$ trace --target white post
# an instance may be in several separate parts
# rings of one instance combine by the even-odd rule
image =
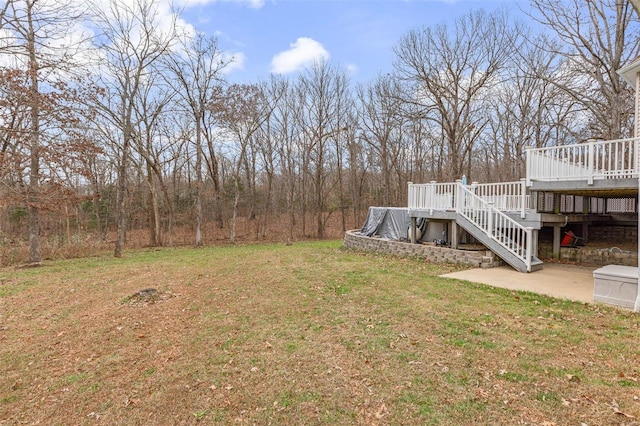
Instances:
[[[435,203],[435,189],[436,181],[430,181],[430,184],[428,192],[429,201],[429,213],[433,215],[433,206]]]
[[[532,249],[533,247],[533,228],[529,227],[528,226],[525,230],[526,234],[526,255],[525,259],[527,270],[527,272],[531,272]]]
[[[493,231],[494,215],[494,204],[493,202],[489,202],[487,203],[488,207],[488,224],[487,235],[492,238],[494,233]]]
[[[589,141],[588,144],[588,163],[587,167],[588,171],[588,184],[591,185],[593,184],[593,179],[595,163],[594,159],[595,141]]]
[[[526,208],[527,210],[526,201],[526,187],[527,189],[526,183],[526,179],[522,178],[520,179],[521,183],[521,188],[520,186],[521,194],[521,202],[520,200],[521,206],[521,219],[524,219],[526,215]]]
[[[533,173],[532,166],[532,156],[531,151],[534,147],[527,147],[525,148],[526,158],[526,165],[525,170],[526,178],[526,186],[531,186],[531,173]]]
[[[463,205],[462,196],[463,196],[462,192],[462,181],[461,179],[457,179],[454,191],[455,191],[454,197],[454,201],[455,205],[453,206],[456,213],[460,213],[460,209],[464,207]]]

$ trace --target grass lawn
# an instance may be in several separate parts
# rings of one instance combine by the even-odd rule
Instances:
[[[259,245],[194,249],[168,249],[128,252],[125,259],[97,258],[50,262],[38,269],[0,269],[0,424],[107,424],[111,425],[234,424],[548,425],[631,425],[640,419],[640,315],[612,308],[563,301],[529,293],[521,293],[437,277],[456,267],[347,251],[337,242],[315,242],[290,245]],[[149,300],[131,296],[146,287],[159,290]]]

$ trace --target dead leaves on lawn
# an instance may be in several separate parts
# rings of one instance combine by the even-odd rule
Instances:
[[[634,416],[626,413],[620,410],[618,403],[614,400],[609,404],[608,405],[614,413],[625,418],[629,418],[632,419],[636,417]]]

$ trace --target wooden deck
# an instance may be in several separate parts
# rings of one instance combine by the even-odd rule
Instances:
[[[538,261],[535,257],[537,250],[537,231],[544,226],[554,227],[554,253],[559,253],[561,233],[561,228],[571,223],[588,224],[612,220],[612,213],[620,215],[632,215],[637,223],[637,218],[640,139],[625,139],[613,141],[591,141],[586,143],[556,147],[531,149],[527,151],[527,166],[526,177],[516,182],[502,182],[483,184],[473,183],[466,185],[461,181],[442,183],[409,184],[408,210],[411,218],[426,218],[432,221],[447,221],[451,223],[453,239],[452,244],[456,245],[459,225],[518,270],[529,272]]]

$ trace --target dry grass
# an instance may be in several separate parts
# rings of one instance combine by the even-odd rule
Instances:
[[[27,424],[316,424],[515,425],[631,425],[640,415],[640,356],[638,350],[639,316],[624,311],[561,301],[532,294],[518,293],[436,277],[454,267],[429,265],[419,261],[354,253],[340,249],[339,241],[282,245],[129,251],[125,259],[98,258],[50,262],[38,269],[0,269],[0,425]],[[151,286],[159,293],[135,293]]]
[[[79,232],[71,235],[70,241],[64,236],[52,234],[41,236],[41,251],[43,260],[52,260],[69,259],[108,255],[114,252],[116,233],[115,229],[111,229],[102,241],[94,232]],[[264,226],[264,217],[251,220],[239,216],[236,231],[236,243],[243,244],[259,242],[266,243],[282,243],[289,239],[289,219],[287,215],[270,217],[266,230]],[[9,238],[0,236],[0,267],[26,264],[29,260],[29,243],[24,233],[23,238]],[[218,228],[214,223],[208,222],[203,226],[203,244],[208,246],[230,245],[231,224],[227,221],[223,228]],[[165,247],[195,247],[195,231],[192,226],[175,226],[171,240],[165,233],[162,238]],[[128,229],[125,251],[151,247],[149,246],[149,229]],[[339,239],[344,237],[340,215],[334,214],[327,221],[325,231],[325,239]],[[302,234],[302,229],[294,229],[292,241],[305,241],[317,239],[314,233],[316,225],[313,217],[307,217],[306,234]],[[354,223],[354,218],[350,216],[347,222],[348,229],[358,228],[362,223]],[[364,220],[366,212],[362,212],[360,221]],[[298,219],[298,228],[302,220]]]

